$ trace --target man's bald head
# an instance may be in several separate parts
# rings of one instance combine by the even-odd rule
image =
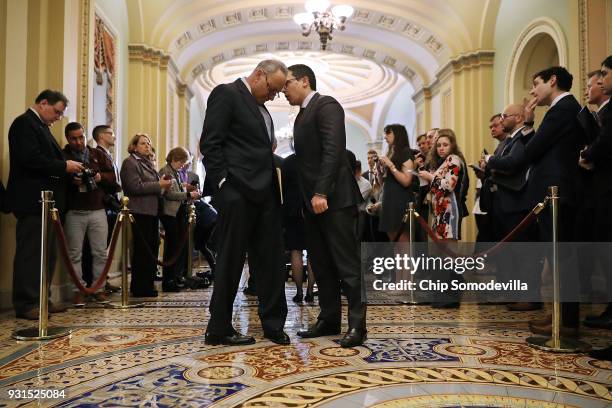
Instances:
[[[511,134],[518,129],[523,126],[524,118],[524,106],[520,104],[511,104],[506,107],[503,112],[501,116],[501,123],[506,133]]]

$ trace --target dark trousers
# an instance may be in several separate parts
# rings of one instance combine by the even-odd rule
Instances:
[[[186,206],[182,205],[178,211],[176,217],[165,215],[159,217],[164,228],[164,252],[163,259],[165,263],[175,257],[183,241],[184,235],[187,227],[186,222]],[[177,260],[173,265],[163,266],[163,282],[167,284],[181,277],[185,268],[185,262],[187,258],[187,243],[185,243]]]
[[[29,215],[25,216],[21,216],[17,219],[16,230],[16,248],[13,266],[13,305],[16,313],[23,313],[39,306],[41,254],[41,231],[42,227],[40,215]],[[49,222],[49,229],[48,252],[49,256],[48,267],[48,279],[47,281],[50,287],[53,276],[56,260],[56,244],[55,235],[51,222]]]
[[[532,223],[516,235],[513,241],[503,250],[503,254],[497,258],[497,277],[499,281],[506,281],[517,277],[517,271],[520,271],[520,276],[521,280],[527,283],[529,290],[524,301],[532,302],[541,301],[541,278],[542,266],[541,257],[536,253],[520,251],[514,243],[522,243],[538,241],[538,233],[536,223]],[[493,208],[490,213],[491,221],[491,235],[496,241],[500,241],[508,235],[524,218],[529,213],[526,211],[521,211],[509,213],[500,211],[500,206],[494,204]]]
[[[360,260],[360,247],[357,239],[355,226],[357,214],[356,206],[342,209],[327,211],[318,215],[307,212],[305,219],[305,225],[309,255],[316,278],[319,294],[320,313],[318,319],[337,326],[341,321],[341,284],[348,299],[348,319],[350,328],[365,329],[366,319],[366,305],[362,295],[362,280]]]
[[[156,216],[137,214],[133,214],[136,225],[132,226],[133,232],[133,250],[131,254],[131,272],[132,276],[130,288],[133,295],[139,295],[154,290],[154,280],[157,270],[157,258],[159,243],[159,222]],[[147,247],[152,251],[154,258],[148,253]]]
[[[259,303],[258,313],[264,330],[269,331],[281,330],[284,326],[287,313],[287,307],[285,295],[285,273],[283,261],[283,246],[280,211],[280,205],[277,200],[277,194],[271,189],[266,199],[260,203],[251,202],[227,181],[215,195],[215,207],[220,211],[217,223],[217,263],[213,291],[209,308],[211,316],[207,328],[207,332],[216,335],[229,335],[233,332],[232,321],[233,304],[237,292],[247,251],[253,267],[257,271],[254,275]]]
[[[559,242],[572,242],[572,235],[575,223],[575,207],[561,203],[559,207],[558,234]],[[538,224],[539,241],[544,242],[552,242],[552,214],[551,207],[549,204],[544,211],[539,215]],[[562,323],[564,327],[578,327],[579,323],[579,302],[561,302]],[[579,286],[579,277],[570,274],[561,272],[561,291],[570,290]],[[563,258],[565,254],[561,250],[560,259],[561,264],[567,263],[567,259]]]

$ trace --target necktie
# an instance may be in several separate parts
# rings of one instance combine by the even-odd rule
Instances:
[[[297,115],[294,123],[297,123],[298,121],[301,117],[305,109],[306,108],[300,107],[300,109],[298,115]]]

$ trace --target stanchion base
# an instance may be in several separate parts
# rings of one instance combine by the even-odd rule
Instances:
[[[39,335],[39,327],[31,327],[29,328],[23,329],[15,331],[12,336],[15,340],[34,341],[48,340],[70,335],[72,330],[64,327],[47,327],[47,334],[43,336]]]
[[[545,351],[559,353],[577,353],[589,351],[591,348],[590,344],[579,340],[565,337],[560,337],[560,347],[558,348],[553,347],[553,339],[549,337],[536,336],[525,339],[528,345],[534,348]]]
[[[104,306],[108,308],[121,309],[127,309],[143,307],[145,303],[141,302],[127,301],[129,302],[125,305],[120,302],[113,302],[105,303]]]

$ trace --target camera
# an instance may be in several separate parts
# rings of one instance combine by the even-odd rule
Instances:
[[[88,168],[85,168],[82,172],[76,173],[76,177],[80,178],[83,186],[84,186],[86,191],[89,192],[96,190],[98,188],[97,184],[95,180],[96,171]]]

